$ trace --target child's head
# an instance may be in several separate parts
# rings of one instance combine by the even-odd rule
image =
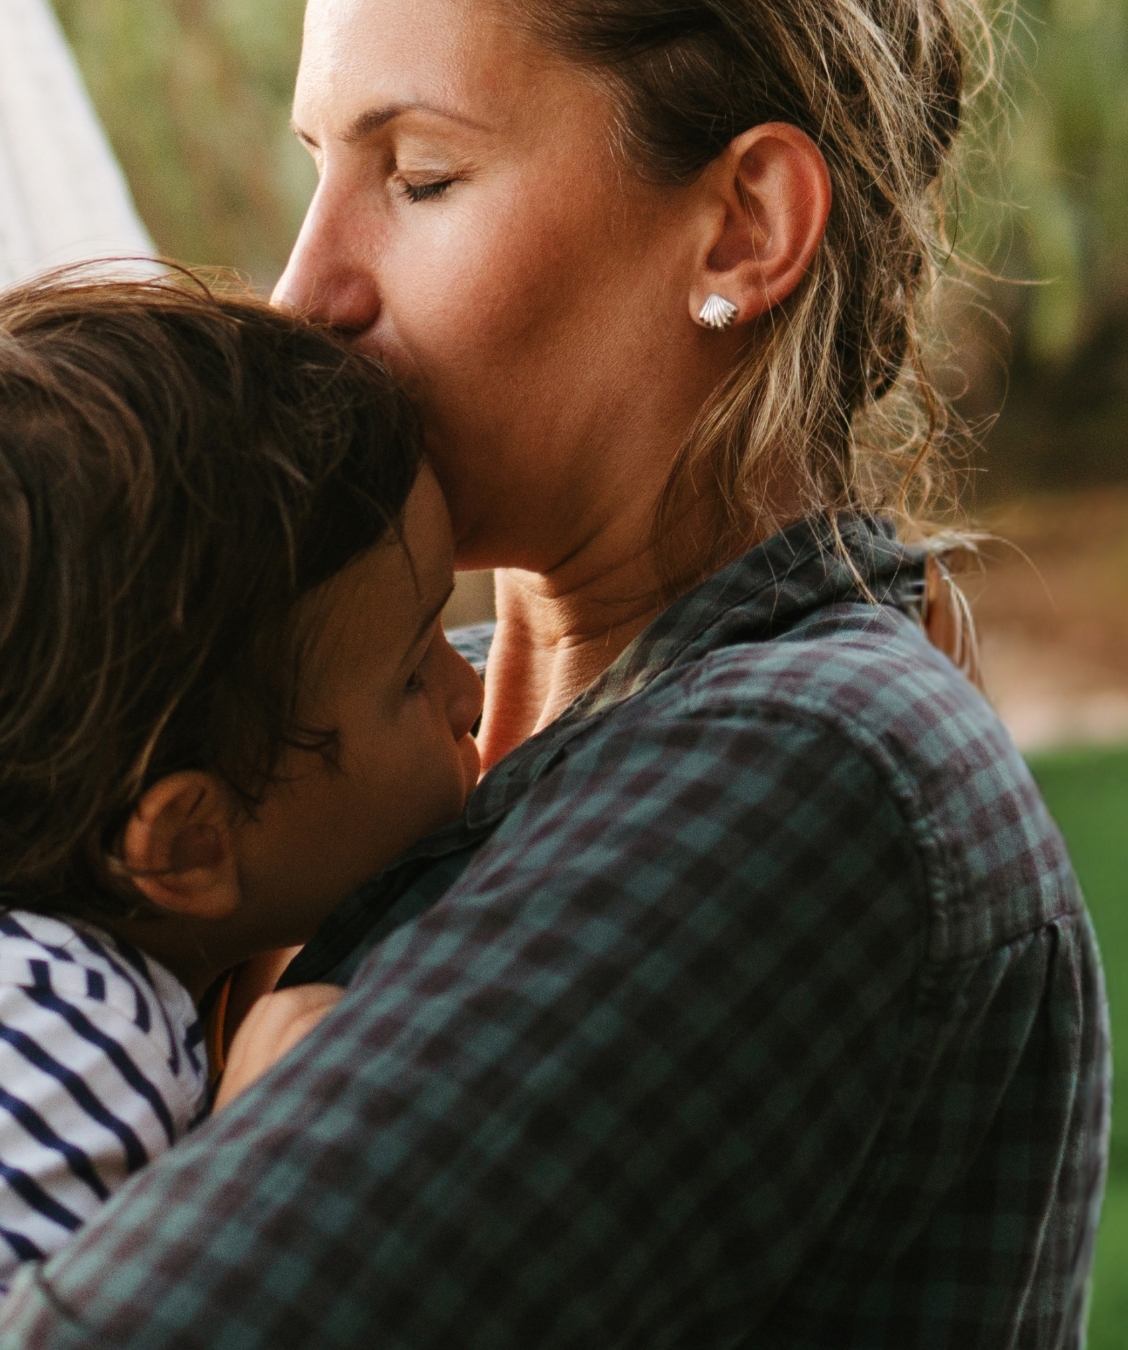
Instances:
[[[154,914],[204,926],[218,965],[264,947],[301,941],[340,897],[420,835],[460,811],[478,764],[468,733],[480,710],[480,682],[446,644],[437,621],[452,582],[452,544],[443,499],[420,459],[415,419],[381,368],[331,336],[254,301],[217,298],[183,283],[95,283],[72,274],[0,296],[0,902],[118,924]]]

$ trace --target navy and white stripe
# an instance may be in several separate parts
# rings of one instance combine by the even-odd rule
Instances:
[[[206,1109],[207,1074],[198,1015],[189,994],[170,973],[129,944],[89,924],[9,910],[0,914],[0,1291],[5,1290],[19,1262],[41,1259],[57,1250],[135,1170],[170,1147]]]

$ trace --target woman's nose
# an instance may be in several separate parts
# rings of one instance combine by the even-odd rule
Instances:
[[[362,333],[376,322],[381,308],[377,279],[364,264],[364,231],[358,227],[357,213],[350,213],[340,195],[324,178],[312,201],[285,270],[271,297],[274,306],[332,326],[352,335]]]

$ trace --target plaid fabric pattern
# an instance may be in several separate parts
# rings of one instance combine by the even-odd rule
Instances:
[[[256,1088],[129,1184],[63,1254],[21,1276],[4,1308],[0,1346],[183,1350],[379,1346],[384,1350],[722,1350],[1078,1347],[1108,1138],[1108,1031],[1095,944],[1063,845],[1022,762],[989,707],[928,644],[914,615],[922,568],[880,523],[850,523],[844,538],[875,605],[809,523],[774,538],[673,605],[559,721],[493,769],[457,823],[424,842],[335,915],[288,976],[348,981],[340,1008]]]

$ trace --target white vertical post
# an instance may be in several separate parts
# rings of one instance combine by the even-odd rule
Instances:
[[[114,256],[151,257],[155,248],[133,206],[127,184],[108,143],[61,30],[47,0],[0,0],[0,287],[63,263]]]

